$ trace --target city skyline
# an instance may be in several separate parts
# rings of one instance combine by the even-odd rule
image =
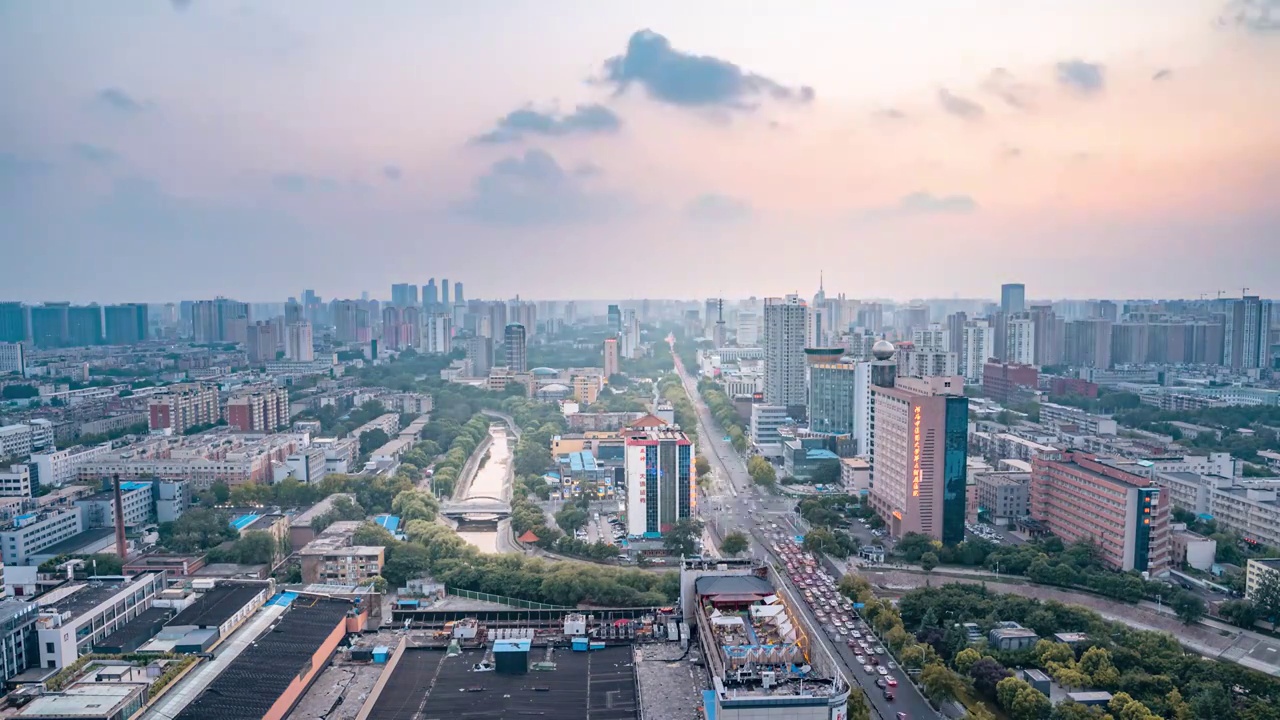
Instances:
[[[757,3],[751,17],[730,16],[733,4],[655,2],[639,8],[561,1],[554,16],[539,2],[479,2],[445,10],[410,4],[280,3],[268,8],[154,0],[109,8],[0,2],[0,59],[10,71],[0,73],[0,210],[9,220],[0,249],[10,271],[4,299],[117,302],[226,296],[259,303],[315,286],[332,298],[443,276],[468,278],[468,297],[762,297],[811,292],[820,267],[830,287],[860,297],[991,296],[1004,281],[1026,282],[1032,298],[1172,297],[1280,295],[1280,281],[1268,270],[1280,261],[1280,138],[1270,129],[1280,102],[1270,71],[1280,59],[1280,6],[1273,0],[1042,4],[1011,9],[993,1],[963,11],[936,0],[910,7],[824,3],[807,15],[779,3]],[[564,261],[626,247],[661,261],[662,272],[586,273]],[[146,277],[145,293],[120,280]]]

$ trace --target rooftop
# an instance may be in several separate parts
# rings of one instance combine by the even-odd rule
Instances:
[[[1280,570],[1280,558],[1267,558],[1265,559],[1251,559],[1247,562],[1257,564],[1271,569]]]
[[[146,689],[145,684],[106,683],[95,683],[93,684],[72,686],[59,693],[40,696],[31,701],[16,717],[51,718],[98,718],[115,716],[118,707],[131,699],[134,695],[143,693]]]
[[[294,601],[275,627],[260,637],[229,664],[196,699],[178,714],[174,720],[260,720],[298,677],[300,669],[307,666],[322,643],[344,619],[348,610],[352,607],[350,603],[319,598],[300,598]]]
[[[55,611],[69,615],[72,620],[104,603],[126,587],[132,585],[140,585],[152,578],[153,573],[144,573],[127,579],[123,578],[96,579],[86,584],[67,586],[68,592],[38,598],[37,602],[44,611]]]
[[[86,530],[58,543],[47,547],[36,553],[31,553],[34,555],[55,557],[59,555],[72,554],[84,547],[100,542],[114,534],[114,528],[95,528]]]
[[[109,652],[122,647],[124,652],[128,652],[136,648],[155,635],[160,623],[171,615],[173,609],[166,607],[151,607],[95,644],[94,648],[101,648]]]
[[[221,583],[207,592],[167,623],[166,627],[194,626],[199,627],[217,627],[234,615],[258,595],[267,591],[268,587],[265,583],[255,584]]]

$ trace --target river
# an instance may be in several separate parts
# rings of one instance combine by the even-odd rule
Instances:
[[[474,497],[487,497],[500,498],[505,497],[504,486],[511,461],[511,451],[508,444],[506,427],[496,424],[490,428],[491,441],[487,456],[471,483],[464,500]],[[458,536],[484,553],[494,554],[498,552],[498,527],[493,530],[470,530],[458,532]]]

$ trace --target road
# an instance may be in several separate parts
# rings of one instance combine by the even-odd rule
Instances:
[[[699,504],[699,511],[708,522],[724,533],[736,528],[749,532],[752,538],[752,554],[777,564],[781,562],[769,546],[769,533],[795,533],[800,523],[794,514],[792,501],[772,496],[751,481],[742,457],[725,438],[722,430],[715,425],[708,409],[698,392],[695,379],[687,372],[674,348],[672,354],[677,372],[696,412],[702,453],[712,467],[716,492]],[[844,679],[862,688],[877,717],[890,720],[899,712],[904,712],[914,720],[939,716],[910,682],[905,682],[900,672],[894,672],[900,681],[894,702],[886,701],[875,683],[875,676],[866,674],[854,659],[854,654],[843,642],[834,642],[821,630],[821,626],[807,602],[791,603],[805,614],[809,625],[816,630],[813,635],[827,652],[839,660]],[[784,573],[778,573],[789,597],[801,597],[800,591]]]

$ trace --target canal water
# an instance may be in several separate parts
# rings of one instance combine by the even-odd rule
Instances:
[[[469,488],[465,499],[476,497],[504,497],[504,485],[512,458],[507,439],[506,427],[496,423],[490,430],[492,440],[483,466],[478,471]],[[489,523],[472,523],[467,525],[465,530],[460,529],[458,535],[464,540],[485,553],[497,553],[498,525],[495,521],[490,529],[480,529],[489,527]]]

